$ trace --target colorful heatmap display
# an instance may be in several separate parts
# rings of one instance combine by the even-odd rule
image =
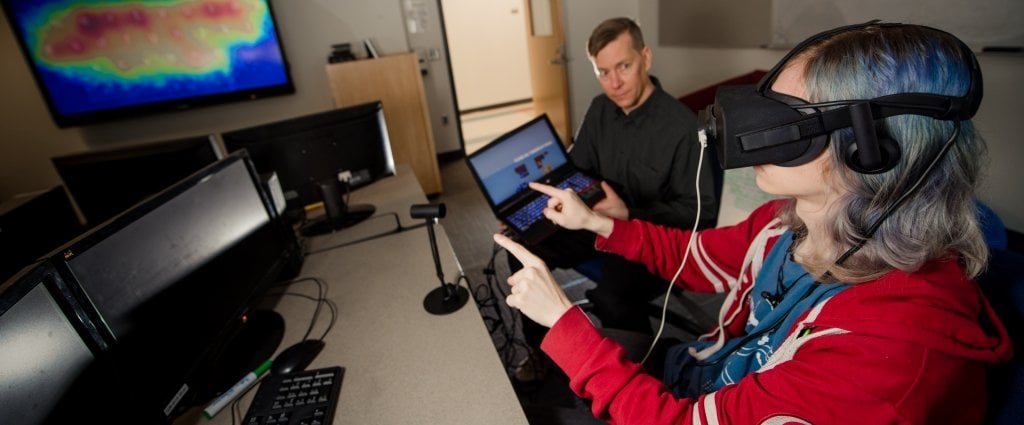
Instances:
[[[25,50],[56,114],[67,115],[232,93],[291,84],[267,0],[177,0],[121,1],[59,0],[55,1],[15,0],[7,2],[9,18],[16,26]]]

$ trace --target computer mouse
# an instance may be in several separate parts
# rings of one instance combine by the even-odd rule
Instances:
[[[304,370],[316,357],[322,350],[325,344],[322,340],[309,339],[297,343],[283,350],[273,359],[271,367],[271,372],[275,374],[286,374],[291,372]]]

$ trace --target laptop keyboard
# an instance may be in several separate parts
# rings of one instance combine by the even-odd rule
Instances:
[[[595,187],[599,188],[596,182],[578,171],[569,176],[566,181],[559,185],[560,188],[572,187],[575,192],[581,196],[586,201],[588,196],[594,191]]]
[[[511,215],[509,219],[515,227],[521,230],[526,230],[534,223],[543,217],[543,209],[546,207],[549,196],[543,195],[532,201],[521,208]],[[593,191],[593,183],[595,182],[581,173],[577,172],[572,174],[556,186],[562,189],[571,188],[586,200],[587,194]]]
[[[516,212],[509,216],[509,219],[516,228],[521,230],[525,230],[538,220],[543,217],[543,211],[549,198],[548,196],[541,196],[518,210]]]

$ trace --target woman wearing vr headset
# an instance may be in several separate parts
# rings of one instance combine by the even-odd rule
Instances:
[[[981,100],[981,79],[974,56],[955,36],[926,26],[871,23],[824,32],[795,47],[758,85],[716,98],[706,135],[715,141],[724,168],[754,165],[759,188],[782,199],[764,204],[735,226],[693,232],[661,227],[637,220],[615,220],[589,210],[574,193],[540,185],[530,186],[552,196],[544,215],[562,227],[596,232],[596,248],[645,264],[653,272],[691,291],[727,292],[717,328],[697,341],[668,348],[664,365],[633,363],[622,346],[601,334],[582,311],[570,303],[541,260],[499,234],[494,239],[524,263],[524,269],[509,278],[512,291],[506,302],[549,329],[541,347],[567,375],[574,393],[589,400],[595,416],[616,423],[980,423],[986,409],[986,366],[1011,357],[1008,334],[972,279],[984,269],[988,253],[975,216],[974,191],[985,146],[969,121]],[[661,370],[662,379],[646,374]]]

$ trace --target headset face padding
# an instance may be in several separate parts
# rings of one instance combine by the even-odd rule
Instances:
[[[792,167],[802,165],[811,161],[819,156],[827,147],[829,140],[829,134],[823,134],[821,135],[813,136],[803,139],[809,142],[803,153],[798,156],[786,161],[776,163],[776,165],[787,167]],[[800,108],[800,106],[808,104],[799,98],[771,91],[766,96],[777,100],[787,105],[794,110],[800,112],[802,116],[817,112],[817,110],[810,108]]]
[[[906,114],[920,115],[942,120],[962,121],[972,118],[980,105],[983,89],[980,67],[975,57],[968,47],[955,37],[962,56],[969,59],[970,84],[967,93],[962,96],[949,96],[925,93],[900,93],[869,99],[854,99],[829,103],[827,111],[819,105],[808,105],[804,100],[771,91],[771,86],[788,61],[810,46],[841,33],[870,26],[889,27],[909,25],[873,22],[836,28],[809,38],[792,50],[766,74],[756,86],[720,86],[716,92],[715,102],[698,113],[699,131],[715,145],[722,168],[727,169],[764,164],[787,166],[802,165],[816,158],[827,146],[830,134],[835,130],[853,127],[853,142],[837,147],[850,168],[861,173],[882,173],[898,165],[901,154],[899,144],[879,131],[881,120],[888,117]],[[934,31],[946,33],[933,28],[922,27]]]
[[[788,105],[781,95],[765,96],[758,95],[754,85],[722,86],[716,91],[716,102],[699,113],[698,121],[709,124],[707,128],[710,137],[718,147],[717,153],[723,169],[729,169],[768,163],[788,163],[798,161],[807,162],[816,157],[827,145],[827,134],[816,137],[805,137],[793,123],[806,117],[801,111]]]

